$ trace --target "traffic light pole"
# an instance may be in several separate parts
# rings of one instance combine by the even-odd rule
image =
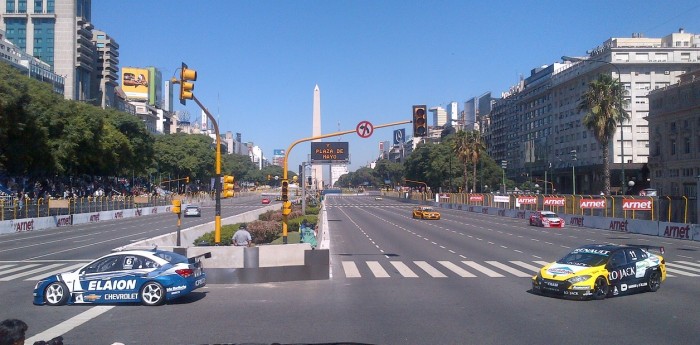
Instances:
[[[207,116],[213,125],[215,131],[216,141],[216,151],[215,174],[215,179],[214,183],[215,191],[215,245],[220,245],[221,239],[221,166],[221,143],[218,125],[215,119],[197,98],[193,93],[192,98]]]
[[[305,138],[294,141],[286,150],[283,162],[283,181],[288,181],[288,158],[291,151],[297,144],[304,142],[331,137],[335,137],[355,132],[358,130],[354,129],[355,130],[349,130]],[[283,201],[283,222],[282,226],[283,232],[283,244],[288,244],[288,217],[284,210],[284,205],[287,201]],[[410,123],[413,121],[409,120],[407,121],[403,121],[374,126],[375,129]],[[289,195],[284,195],[284,189],[283,191],[282,200],[287,200]]]

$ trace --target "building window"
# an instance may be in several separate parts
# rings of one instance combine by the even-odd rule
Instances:
[[[46,13],[54,13],[55,9],[55,0],[47,0],[47,8]]]
[[[9,13],[15,13],[15,1],[13,0],[6,0],[6,12]]]
[[[18,12],[21,13],[26,13],[27,11],[27,4],[26,0],[19,0],[18,3]]]
[[[676,153],[676,141],[675,139],[671,139],[670,144],[671,155],[675,155]]]
[[[691,145],[691,141],[689,137],[684,139],[684,152],[685,154],[689,154],[690,153]]]
[[[34,3],[34,13],[43,13],[43,0],[35,0]]]
[[[660,142],[655,142],[654,156],[657,156],[661,155],[661,147]]]

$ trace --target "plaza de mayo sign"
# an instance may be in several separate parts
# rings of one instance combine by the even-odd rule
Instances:
[[[347,162],[349,159],[349,148],[348,142],[311,142],[311,161],[314,163],[324,162],[333,163]]]

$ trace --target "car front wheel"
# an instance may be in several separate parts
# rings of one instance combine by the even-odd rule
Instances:
[[[165,300],[165,290],[162,285],[156,282],[147,282],[141,289],[141,293],[140,293],[142,304],[148,306],[156,306],[162,304]]]
[[[601,276],[597,278],[595,282],[593,294],[593,298],[597,300],[602,300],[606,298],[609,292],[609,286],[606,279]]]
[[[67,302],[69,294],[67,287],[64,283],[60,282],[53,282],[46,287],[45,292],[44,299],[47,304],[52,306],[63,305]]]
[[[655,270],[650,273],[647,284],[648,284],[647,287],[650,292],[655,292],[660,288],[661,282],[661,275],[659,271]]]

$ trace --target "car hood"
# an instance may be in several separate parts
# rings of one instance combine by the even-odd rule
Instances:
[[[583,266],[571,264],[560,264],[555,262],[549,264],[545,266],[540,270],[540,274],[543,278],[552,280],[563,281],[575,276],[586,275],[588,274],[593,275],[602,270],[602,267],[593,267]]]

